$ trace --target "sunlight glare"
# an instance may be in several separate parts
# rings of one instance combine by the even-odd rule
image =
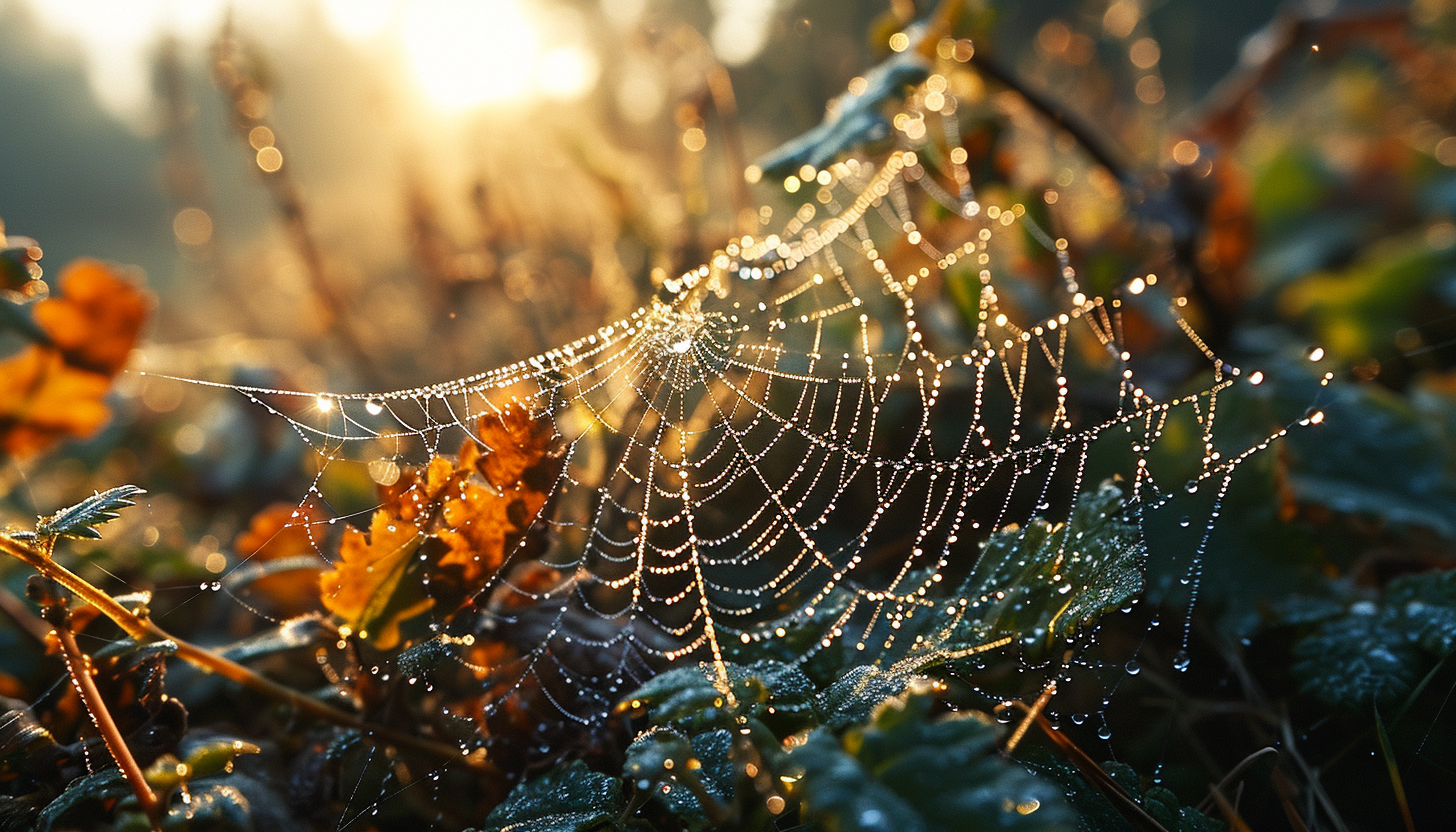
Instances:
[[[403,45],[407,61],[427,99],[447,110],[463,110],[479,104],[516,100],[526,96],[532,87],[540,50],[539,35],[518,4],[509,0],[486,0],[476,3],[462,3],[445,0],[423,0],[404,7]]]

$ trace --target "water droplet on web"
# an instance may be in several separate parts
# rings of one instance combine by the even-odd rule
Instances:
[[[1111,736],[1111,729],[1106,725],[1104,725],[1098,729],[1098,737],[1104,740],[1109,740]]]
[[[1305,354],[1308,360],[1312,362],[1317,362],[1323,359],[1325,352],[1323,348],[1319,346],[1312,346],[1306,349]]]
[[[1137,675],[1141,670],[1140,665],[1136,659],[1132,659],[1127,662],[1125,666],[1126,672],[1130,675]]]
[[[1191,660],[1186,650],[1179,650],[1175,656],[1173,662],[1174,669],[1180,672],[1186,672],[1191,664]]]
[[[1189,527],[1190,523],[1190,519],[1187,517],[1182,517],[1179,522],[1179,526],[1185,528]]]
[[[1071,718],[1074,724],[1080,725],[1084,723],[1086,718],[1085,714],[1073,714]]]
[[[375,398],[371,398],[366,401],[365,406],[366,410],[372,415],[378,415],[384,411],[384,405],[381,399]]]

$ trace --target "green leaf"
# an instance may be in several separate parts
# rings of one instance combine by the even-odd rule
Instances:
[[[1297,598],[1280,606],[1280,623],[1292,623],[1283,614],[1285,607],[1295,610],[1294,623],[1310,622],[1310,615],[1298,615],[1321,608],[1328,611],[1312,632],[1295,643],[1293,671],[1301,683],[1301,690],[1316,695],[1330,704],[1359,710],[1400,705],[1425,675],[1456,648],[1456,569],[1403,576],[1391,581],[1379,603],[1364,599],[1334,607]]]
[[[892,830],[896,832],[931,832],[972,829],[1055,830],[1071,829],[1076,822],[1059,788],[1000,756],[996,751],[997,727],[981,714],[951,714],[931,718],[932,697],[916,689],[885,703],[867,726],[849,730],[841,739],[822,729],[789,754],[789,761],[802,772],[794,788],[802,799],[805,818],[817,820],[834,832],[854,830]]]
[[[733,733],[725,729],[716,729],[688,738],[670,728],[655,728],[641,734],[627,749],[624,776],[641,791],[649,791],[691,829],[706,829],[714,825],[714,819],[723,819],[723,806],[733,801],[735,770],[732,758]],[[713,806],[704,807],[705,800]]]
[[[620,829],[616,819],[625,809],[620,779],[590,770],[579,760],[557,768],[543,776],[520,784],[486,818],[486,829],[490,832],[511,832],[529,830],[533,832],[585,832]]]
[[[1133,828],[1103,792],[1087,781],[1075,766],[1043,749],[1033,749],[1017,753],[1020,761],[1047,779],[1060,785],[1079,819],[1078,829],[1084,832],[1133,832]],[[1146,813],[1170,832],[1225,832],[1226,824],[1184,804],[1171,790],[1158,785],[1142,788],[1141,779],[1130,766],[1117,762],[1103,762],[1101,767]]]
[[[821,722],[832,730],[839,730],[868,721],[875,709],[887,700],[904,692],[910,679],[907,675],[885,670],[872,665],[859,665],[849,669],[841,678],[818,695],[815,703]]]
[[[92,804],[104,804],[132,794],[131,790],[120,770],[112,768],[80,777],[70,783],[63,792],[44,808],[36,819],[34,829],[38,832],[50,832],[78,828],[73,820],[67,820],[73,813]]]
[[[1385,604],[1401,617],[1424,649],[1442,658],[1449,654],[1456,645],[1456,570],[1441,572],[1430,572],[1399,577],[1391,581],[1385,592]]]
[[[1122,517],[1122,491],[1115,485],[1106,481],[1096,491],[1080,494],[1066,523],[1054,523],[1035,517],[1023,528],[1008,527],[993,534],[982,546],[977,566],[955,595],[969,602],[961,622],[940,647],[945,650],[971,649],[1008,635],[1017,637],[1033,655],[1071,637],[1136,596],[1143,589],[1142,568],[1145,551],[1138,528]]]
[[[1396,705],[1409,694],[1424,672],[1425,659],[1420,648],[1402,624],[1368,601],[1352,605],[1349,614],[1325,622],[1315,633],[1295,644],[1293,672],[1301,679],[1301,690],[1315,695],[1332,704],[1356,708],[1368,707],[1371,702],[1383,705]]]
[[[35,536],[43,538],[64,536],[85,539],[100,539],[101,535],[95,527],[119,517],[119,509],[136,505],[132,498],[147,493],[142,488],[132,485],[122,485],[98,493],[47,518],[41,519],[36,526]]]
[[[733,707],[718,686],[717,671],[712,663],[674,669],[655,677],[641,687],[618,707],[633,710],[647,709],[649,721],[658,726],[673,726],[691,734],[712,728],[736,728],[738,716],[747,716],[772,728],[776,736],[782,736],[800,729],[814,719],[814,686],[797,667],[772,660],[763,660],[747,666],[725,662],[728,686],[733,698]]]

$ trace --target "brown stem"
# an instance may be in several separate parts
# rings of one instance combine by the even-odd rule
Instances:
[[[130,637],[140,642],[170,641],[177,645],[176,656],[206,671],[215,673],[246,688],[287,704],[308,715],[331,723],[358,730],[370,737],[376,737],[396,746],[463,763],[473,768],[489,771],[495,768],[478,755],[463,755],[458,747],[372,723],[261,676],[245,666],[168,633],[154,623],[131,612],[104,592],[38,550],[7,535],[0,535],[0,551],[20,560],[79,596],[113,621]]]
[[[139,765],[131,753],[119,729],[111,715],[92,677],[89,658],[81,651],[71,627],[63,606],[58,605],[52,609],[58,610],[54,624],[54,631],[60,643],[69,672],[85,705],[107,748],[134,792],[154,831],[161,829],[162,806],[160,800],[147,782]]]

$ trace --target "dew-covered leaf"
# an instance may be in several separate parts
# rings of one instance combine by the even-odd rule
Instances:
[[[520,785],[486,818],[485,831],[492,832],[588,832],[620,829],[616,819],[625,809],[620,780],[588,769],[582,761],[575,761]]]
[[[1361,602],[1352,606],[1347,614],[1322,623],[1315,632],[1296,643],[1294,672],[1301,681],[1301,689],[1332,704],[1363,709],[1373,702],[1379,705],[1397,704],[1409,694],[1428,668],[1428,661],[1411,631],[1399,617],[1369,602]]]
[[[119,769],[109,768],[73,780],[62,793],[42,809],[35,821],[34,832],[58,832],[77,828],[73,813],[79,812],[89,805],[97,813],[104,811],[104,807],[133,793]]]
[[[688,737],[670,728],[653,728],[638,736],[628,748],[623,769],[625,779],[641,791],[649,791],[690,829],[706,829],[712,825],[712,820],[733,797],[734,764],[731,755],[734,734],[726,729],[715,729]],[[711,811],[703,806],[699,792],[715,805]]]
[[[1296,642],[1294,672],[1301,682],[1301,689],[1335,705],[1366,711],[1372,703],[1379,706],[1399,705],[1437,662],[1445,659],[1456,645],[1456,569],[1402,576],[1388,583],[1381,601],[1359,600],[1341,605],[1326,601],[1315,606],[1307,599],[1294,599],[1279,606],[1279,624],[1310,622],[1310,617],[1290,619],[1283,611],[1320,608],[1326,612],[1313,631]]]
[[[649,720],[656,726],[671,725],[693,733],[709,728],[732,727],[736,716],[747,715],[775,729],[776,734],[785,735],[801,728],[814,718],[814,687],[798,668],[776,661],[763,660],[747,666],[725,663],[728,686],[733,695],[733,706],[719,688],[717,671],[711,663],[673,669],[654,677],[621,703],[620,707],[632,710],[646,709]]]
[[[146,493],[144,489],[133,485],[121,485],[95,494],[38,522],[35,535],[42,537],[66,536],[75,538],[100,539],[101,534],[95,527],[118,518],[121,509],[136,505],[134,498]]]
[[[1142,592],[1144,547],[1138,529],[1121,515],[1123,493],[1114,483],[1103,483],[1096,491],[1080,494],[1066,523],[1054,523],[1035,517],[1023,527],[1001,529],[984,542],[978,564],[956,595],[969,601],[964,621],[944,648],[951,650],[971,648],[1011,634],[1031,650],[1042,649],[1080,631]]]
[[[1408,575],[1393,579],[1385,589],[1384,604],[1407,628],[1424,649],[1442,659],[1456,647],[1456,569]]]
[[[857,665],[845,672],[842,677],[820,693],[814,702],[823,726],[836,730],[866,722],[880,704],[904,691],[909,681],[907,676],[882,669],[873,665]]]
[[[933,698],[914,690],[884,703],[867,726],[851,729],[840,739],[824,729],[811,734],[806,743],[790,752],[788,761],[802,773],[794,788],[803,801],[805,815],[837,830],[892,830],[898,832],[975,829],[1067,830],[1076,822],[1059,789],[1000,756],[996,751],[997,727],[978,714],[930,715]]]
[[[425,612],[433,603],[433,599],[422,595],[412,583],[403,581],[406,570],[424,538],[419,528],[380,509],[373,514],[369,535],[352,528],[346,530],[340,552],[340,558],[334,569],[319,576],[322,598],[326,608],[344,621],[353,631],[382,649],[390,649],[400,642],[399,622]]]

